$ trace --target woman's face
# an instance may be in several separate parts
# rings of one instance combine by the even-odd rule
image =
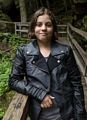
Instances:
[[[50,42],[52,38],[53,32],[53,25],[51,20],[49,16],[50,15],[45,14],[43,15],[42,15],[37,18],[37,22],[35,28],[35,35],[38,40],[46,42],[46,41]]]

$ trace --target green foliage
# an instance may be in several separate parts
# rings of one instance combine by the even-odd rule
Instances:
[[[21,38],[18,36],[14,35],[10,35],[9,40],[9,44],[11,48],[12,46],[12,49],[16,49],[21,43],[21,45],[26,43],[27,41],[26,40]]]
[[[2,100],[0,100],[0,119],[2,119],[5,112],[8,106],[7,104],[9,104],[9,99],[11,99],[11,97],[9,94],[9,98],[6,99],[7,93],[8,91],[9,93],[10,88],[9,90],[8,83],[9,75],[11,71],[12,63],[12,61],[15,55],[16,50],[19,45],[26,44],[27,42],[27,40],[25,39],[23,39],[16,35],[8,33],[0,33],[0,45],[2,44],[6,45],[5,48],[6,46],[5,50],[3,49],[0,50],[0,98],[3,99],[1,98],[6,97]],[[7,52],[6,50],[7,50],[9,49],[11,50]]]
[[[2,51],[0,51],[0,97],[1,97],[9,90],[8,83],[8,79],[10,71],[11,65],[11,61],[10,63],[9,59],[5,53],[4,55]],[[2,102],[0,102],[0,120],[2,118],[4,114],[4,109],[2,105],[1,107]]]
[[[5,92],[9,90],[8,85],[8,80],[9,74],[11,70],[11,65],[13,58],[14,58],[17,47],[22,44],[25,44],[27,41],[21,38],[20,37],[13,34],[13,35],[9,33],[0,33],[0,41],[5,44],[7,44],[7,49],[10,48],[10,50],[11,51],[7,52],[1,50],[0,53],[0,96],[2,96]]]
[[[10,72],[11,65],[10,61],[2,61],[2,63],[0,63],[0,96],[2,96],[7,90],[8,92],[8,82],[7,79],[8,81],[8,76]]]
[[[0,33],[0,41],[4,42],[2,41],[7,42],[8,42],[11,47],[15,46],[15,47],[21,44],[25,44],[26,43],[26,39],[22,38],[21,37],[14,34],[8,33]]]
[[[0,109],[0,119],[3,117],[4,113],[3,109],[1,107]]]
[[[0,12],[0,20],[7,21],[11,21],[11,19],[8,15],[4,14],[1,10]]]
[[[21,45],[26,44],[28,41],[26,39],[22,38],[21,37],[14,34],[8,33],[0,33],[0,42],[6,44],[7,47],[11,49],[9,54],[8,52],[5,56],[8,55],[6,56],[11,58],[10,59],[14,57],[15,52],[18,46]]]

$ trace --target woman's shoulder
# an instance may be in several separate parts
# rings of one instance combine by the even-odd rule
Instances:
[[[32,48],[33,44],[34,41],[29,41],[29,43],[20,45],[19,47],[18,45],[18,49],[23,50],[27,48]]]
[[[26,54],[30,55],[37,54],[38,51],[37,46],[36,40],[33,40],[28,43],[24,45],[19,46],[18,50],[19,48],[19,52],[20,50],[24,55],[28,55]]]
[[[69,44],[58,41],[56,41],[56,46],[58,49],[65,50],[70,50],[71,48],[71,46]]]
[[[57,44],[62,47],[69,47],[70,48],[71,47],[69,43],[68,42],[58,41],[57,39],[56,44]]]

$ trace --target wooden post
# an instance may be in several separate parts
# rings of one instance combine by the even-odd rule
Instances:
[[[16,34],[23,38],[28,38],[28,31],[29,23],[25,22],[27,23],[16,22],[15,25],[15,34]]]

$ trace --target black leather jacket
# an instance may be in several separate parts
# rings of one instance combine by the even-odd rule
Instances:
[[[83,88],[81,84],[81,78],[80,73],[75,60],[74,57],[73,53],[70,47],[66,45],[63,45],[59,43],[55,42],[52,43],[51,54],[48,61],[48,67],[47,65],[45,59],[40,54],[36,40],[34,40],[34,41],[26,45],[19,47],[17,51],[15,59],[13,65],[11,74],[9,80],[9,86],[14,90],[23,94],[31,96],[30,97],[30,103],[31,103],[29,107],[31,108],[29,112],[31,113],[31,120],[38,120],[38,117],[41,109],[40,104],[43,99],[45,95],[50,93],[50,88],[51,84],[50,80],[53,79],[58,81],[58,89],[59,95],[57,99],[59,100],[60,113],[63,119],[64,120],[70,120],[70,115],[73,116],[74,120],[86,120],[86,113],[85,109],[84,100]],[[49,65],[50,71],[50,73],[48,69],[48,68]],[[25,78],[26,76],[26,80]]]

